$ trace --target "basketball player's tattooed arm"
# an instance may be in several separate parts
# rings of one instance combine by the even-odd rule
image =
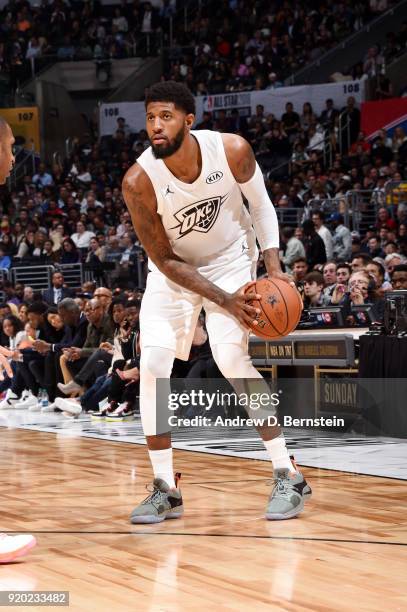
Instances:
[[[227,158],[230,168],[234,177],[239,184],[244,184],[251,180],[254,176],[256,171],[256,160],[252,149],[249,143],[241,137],[233,134],[222,134],[222,137]],[[262,249],[265,265],[269,276],[274,277],[278,277],[288,282],[291,282],[290,277],[282,272],[279,255],[279,250],[277,247]],[[262,176],[259,171],[259,178],[255,177],[254,180],[261,184],[259,186],[264,195],[263,197],[265,206],[273,206],[266,192]],[[278,232],[277,220],[275,218],[275,231]],[[258,236],[259,242],[262,243],[258,234]],[[249,201],[249,205],[254,204]]]
[[[135,231],[149,257],[163,274],[175,283],[200,295],[217,304],[232,314],[246,327],[257,323],[256,318],[259,311],[246,302],[262,298],[252,290],[245,294],[246,287],[254,287],[254,282],[248,283],[243,287],[233,294],[227,293],[201,275],[194,266],[190,265],[174,253],[157,210],[157,203],[155,193],[150,180],[145,172],[139,165],[135,164],[125,175],[122,186],[123,197],[130,213]]]

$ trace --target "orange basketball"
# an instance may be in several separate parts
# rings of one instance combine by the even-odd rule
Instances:
[[[255,335],[264,338],[273,339],[285,336],[293,331],[298,324],[301,316],[302,308],[302,301],[299,292],[287,282],[279,279],[270,279],[266,278],[257,281],[253,288],[254,291],[262,296],[262,300],[254,300],[249,303],[255,307],[261,309],[261,313],[255,317],[259,324],[251,327],[251,329]]]

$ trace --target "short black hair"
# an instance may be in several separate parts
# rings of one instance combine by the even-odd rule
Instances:
[[[289,239],[293,237],[295,232],[295,229],[292,227],[287,226],[283,228],[282,227],[281,233],[284,238]]]
[[[337,273],[339,269],[347,269],[350,274],[352,271],[351,265],[346,262],[345,262],[342,261],[337,263]]]
[[[291,264],[291,268],[292,268],[294,264],[301,262],[302,262],[308,265],[307,261],[305,257],[297,257]]]
[[[373,258],[368,255],[367,253],[359,252],[360,253],[353,254],[352,259],[360,259],[363,261],[364,265],[366,265],[371,262],[372,262]]]
[[[183,111],[187,114],[195,114],[196,110],[195,105],[195,100],[191,92],[184,84],[174,81],[166,81],[162,82],[158,82],[147,89],[145,99],[145,108],[147,109],[148,104],[152,102],[169,102],[173,103],[175,107]]]
[[[19,318],[13,315],[8,315],[3,319],[3,323],[8,320],[11,324],[13,328],[14,337],[19,331],[23,330],[23,325]]]
[[[312,215],[317,215],[320,219],[322,221],[326,220],[325,219],[325,215],[323,211],[318,209],[312,211]]]
[[[48,304],[45,303],[41,301],[39,301],[32,303],[28,308],[28,313],[38,314],[39,315],[43,315],[47,312],[48,308]]]
[[[399,264],[393,268],[392,277],[395,272],[407,272],[407,264]]]
[[[312,271],[308,273],[307,274],[304,279],[304,282],[312,283],[314,282],[318,284],[316,285],[324,285],[324,280],[323,276],[320,272],[316,271]]]

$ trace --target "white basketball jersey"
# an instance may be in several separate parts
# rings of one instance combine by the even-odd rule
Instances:
[[[160,216],[174,253],[204,273],[218,264],[222,265],[236,259],[244,252],[254,260],[257,256],[255,237],[249,212],[244,205],[240,189],[229,167],[220,133],[207,130],[190,131],[199,143],[202,159],[202,169],[199,177],[191,184],[183,182],[176,178],[167,167],[162,159],[155,159],[150,146],[137,160],[150,178],[155,191],[157,202],[157,211]],[[149,268],[157,270],[150,260]]]

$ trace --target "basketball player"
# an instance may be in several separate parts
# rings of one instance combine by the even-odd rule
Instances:
[[[123,182],[123,195],[131,215],[135,230],[149,257],[149,274],[140,314],[141,358],[140,371],[140,413],[154,474],[153,493],[135,508],[131,516],[131,523],[153,523],[182,516],[183,510],[182,497],[174,478],[170,432],[157,431],[156,379],[169,379],[175,357],[187,360],[198,316],[203,306],[206,312],[206,324],[214,359],[226,379],[263,379],[252,364],[248,352],[248,328],[259,312],[247,302],[259,297],[254,291],[254,273],[258,256],[253,222],[269,276],[290,281],[281,271],[279,260],[279,234],[276,213],[266,191],[262,174],[248,143],[239,136],[204,130],[192,131],[195,115],[195,99],[185,86],[169,80],[152,86],[145,99],[147,130],[151,145],[128,171]],[[296,516],[304,508],[304,497],[312,491],[291,461],[280,428],[263,426],[258,428],[274,466],[275,485],[267,505],[267,519],[284,519]],[[243,204],[242,193],[248,199],[251,217]]]
[[[29,550],[35,546],[36,540],[34,536],[27,534],[12,536],[4,533],[0,533],[0,563],[9,563],[26,554]],[[12,147],[14,143],[14,139],[11,128],[4,119],[0,117],[0,185],[5,184],[6,180],[10,174],[14,163],[14,157]],[[10,377],[14,376],[12,370],[6,358],[0,354],[0,380],[3,380],[3,371],[5,370]]]

